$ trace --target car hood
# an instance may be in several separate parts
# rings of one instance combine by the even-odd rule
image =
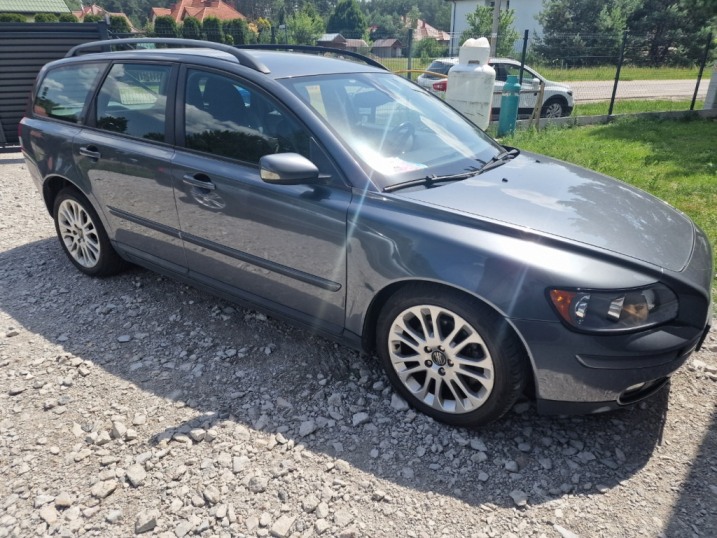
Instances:
[[[394,194],[441,208],[492,220],[604,249],[673,271],[681,271],[691,256],[695,227],[688,218],[661,200],[622,182],[580,167],[538,155],[524,152],[517,157],[503,165],[473,178],[419,191],[399,191]]]

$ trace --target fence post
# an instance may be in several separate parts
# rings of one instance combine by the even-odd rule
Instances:
[[[693,111],[704,70],[709,54],[710,49],[712,41],[712,32],[710,32],[706,43],[704,52],[700,67],[696,84],[693,96],[690,107],[690,110]]]
[[[408,29],[407,38],[408,41],[407,46],[408,50],[407,71],[407,76],[408,80],[412,80],[412,74],[411,69],[412,71],[413,43],[413,35],[414,31],[412,27]]]
[[[624,52],[627,40],[628,32],[624,32],[619,54],[616,72],[612,94],[609,107],[608,116],[612,115],[618,84],[620,76],[621,69],[624,58]]]
[[[102,20],[97,22],[100,40],[106,40],[110,39],[109,30],[109,26],[106,20]]]
[[[529,30],[524,30],[523,44],[521,58],[521,66],[519,79],[519,83],[522,85],[523,81],[524,69],[527,51],[528,38],[529,34]]]

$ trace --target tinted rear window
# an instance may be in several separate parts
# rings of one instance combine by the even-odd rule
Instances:
[[[454,64],[441,61],[435,61],[425,70],[433,73],[437,73],[447,75],[449,70]],[[432,79],[435,78],[439,78],[432,75],[426,74],[427,77]]]
[[[104,64],[80,64],[62,67],[49,71],[42,81],[37,91],[33,105],[33,113],[38,116],[49,117],[75,123],[79,122],[81,113],[98,77],[104,69]]]

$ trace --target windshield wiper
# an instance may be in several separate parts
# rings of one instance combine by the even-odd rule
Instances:
[[[516,148],[510,148],[506,147],[506,151],[503,152],[490,159],[490,160],[481,167],[478,173],[482,173],[488,171],[497,167],[514,158],[520,154],[520,150]]]
[[[388,186],[383,189],[383,192],[391,192],[402,189],[420,185],[424,185],[428,188],[432,187],[435,184],[461,180],[469,178],[479,174],[482,169],[472,169],[472,170],[462,173],[438,176],[436,175],[431,175],[397,184]]]

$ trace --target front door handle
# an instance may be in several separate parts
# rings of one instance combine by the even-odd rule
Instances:
[[[96,146],[91,145],[89,146],[79,147],[79,154],[96,160],[100,159],[101,155]]]
[[[187,174],[183,176],[183,182],[188,185],[199,188],[210,190],[215,190],[216,187],[206,175],[202,174]]]

